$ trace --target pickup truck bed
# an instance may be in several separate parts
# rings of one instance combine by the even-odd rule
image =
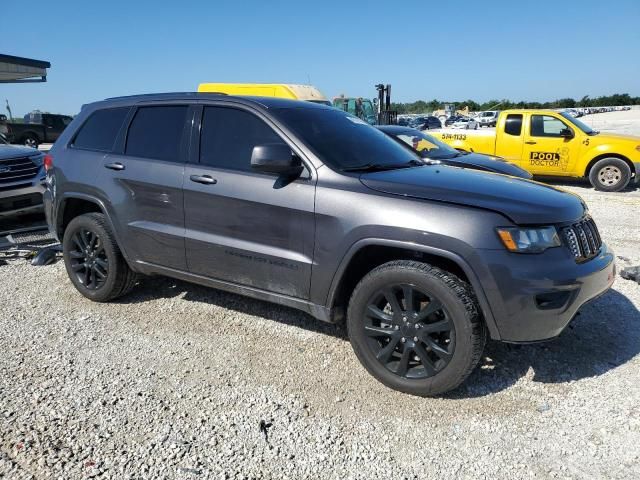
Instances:
[[[6,124],[7,130],[7,138],[10,143],[23,145],[35,148],[42,143],[54,143],[73,118],[69,116],[53,114],[39,114],[38,117],[42,123],[21,123],[11,122]]]

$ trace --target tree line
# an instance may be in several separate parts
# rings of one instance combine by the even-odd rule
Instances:
[[[399,113],[422,113],[431,112],[442,108],[445,103],[454,103],[458,109],[468,106],[470,111],[501,110],[516,108],[520,109],[533,108],[551,109],[564,108],[593,107],[618,106],[636,105],[640,104],[640,97],[632,97],[626,93],[624,94],[616,94],[592,98],[585,96],[578,100],[571,98],[564,98],[546,102],[536,102],[522,101],[516,102],[505,99],[501,100],[495,99],[482,103],[470,100],[456,102],[442,101],[436,99],[429,101],[419,100],[415,102],[407,103],[392,103],[392,110],[396,110]]]

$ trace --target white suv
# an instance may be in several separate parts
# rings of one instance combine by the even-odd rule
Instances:
[[[491,127],[495,127],[499,113],[499,111],[482,111],[477,115],[476,119],[480,127],[485,127],[483,126]]]

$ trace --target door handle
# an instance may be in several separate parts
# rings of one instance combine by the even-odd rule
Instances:
[[[535,141],[526,141],[525,144],[532,145],[537,144],[537,142]]]
[[[124,170],[126,168],[125,167],[122,163],[118,162],[113,162],[115,163],[108,163],[104,165],[104,167],[110,169],[118,171]]]
[[[194,182],[203,184],[208,185],[216,184],[217,180],[208,175],[190,175],[190,180]]]

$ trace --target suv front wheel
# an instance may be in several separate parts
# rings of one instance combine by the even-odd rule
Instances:
[[[65,267],[71,281],[79,292],[86,297],[97,302],[104,302],[112,300],[129,292],[134,286],[136,282],[136,275],[128,266],[116,242],[112,231],[103,214],[99,213],[87,213],[72,219],[65,231],[62,244]]]
[[[486,329],[481,320],[473,293],[469,285],[450,273],[421,262],[400,260],[387,263],[375,268],[364,277],[354,290],[348,309],[347,324],[350,340],[357,357],[370,374],[387,386],[403,392],[421,396],[437,395],[453,389],[460,385],[477,365],[486,342]]]

